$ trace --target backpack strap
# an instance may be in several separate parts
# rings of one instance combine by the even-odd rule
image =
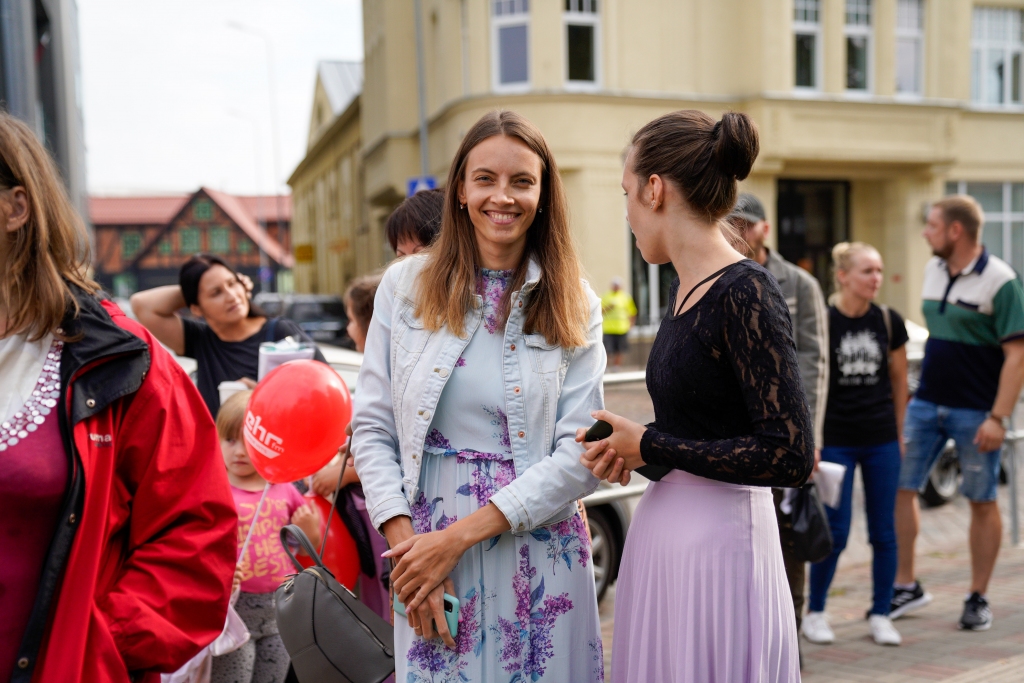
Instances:
[[[892,333],[892,329],[891,310],[886,304],[878,304],[882,314],[887,334],[887,349],[891,351]]]

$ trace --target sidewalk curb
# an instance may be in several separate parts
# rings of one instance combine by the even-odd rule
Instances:
[[[1024,654],[995,662],[984,667],[966,672],[953,678],[946,679],[944,683],[977,683],[981,681],[988,683],[1017,683],[1024,679]]]

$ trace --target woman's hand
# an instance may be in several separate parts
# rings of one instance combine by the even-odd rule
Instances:
[[[578,430],[576,441],[584,444],[586,449],[580,458],[581,463],[589,469],[596,477],[624,485],[629,484],[631,471],[645,464],[640,455],[640,442],[646,427],[604,410],[591,412],[591,416],[598,420],[603,420],[612,425],[613,431],[611,436],[596,442],[583,442],[585,430]]]
[[[238,590],[243,579],[243,569],[240,563],[236,567],[233,578],[231,592],[233,594]]]
[[[314,547],[320,546],[321,541],[321,535],[320,528],[321,516],[319,510],[309,503],[306,503],[295,510],[291,518],[291,523],[299,527],[306,535]]]
[[[446,578],[442,583],[430,591],[424,601],[414,610],[406,608],[408,622],[416,635],[428,640],[440,637],[450,649],[456,646],[454,638],[450,632],[445,615],[443,594],[447,593],[454,596],[454,585],[450,578]]]
[[[448,578],[466,550],[460,541],[448,529],[414,536],[384,553],[383,556],[395,559],[397,564],[390,574],[396,596],[406,607],[407,615],[410,611],[417,610],[435,588]]]

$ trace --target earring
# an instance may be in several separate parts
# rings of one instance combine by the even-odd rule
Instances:
[[[543,213],[543,209],[541,206],[538,211],[539,213]]]
[[[459,206],[460,210],[463,210],[465,208],[464,203],[463,205],[460,201]]]

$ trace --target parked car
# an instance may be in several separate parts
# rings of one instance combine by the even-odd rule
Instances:
[[[353,344],[346,331],[348,322],[342,298],[332,295],[258,293],[252,300],[270,317],[280,317],[294,321],[308,335],[315,341],[327,343],[347,348],[353,348]]]

